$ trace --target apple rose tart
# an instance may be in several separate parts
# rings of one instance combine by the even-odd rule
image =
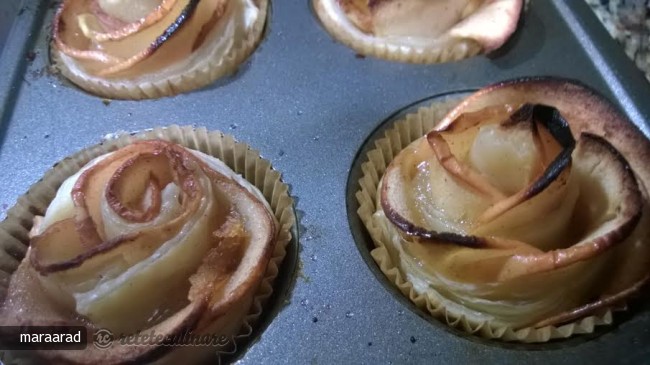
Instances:
[[[40,351],[39,355],[49,361],[91,364],[131,363],[155,360],[167,363],[188,363],[221,351],[231,351],[234,339],[261,309],[261,295],[270,296],[270,283],[277,273],[277,266],[284,256],[284,248],[289,239],[291,201],[278,176],[250,150],[237,148],[228,152],[264,181],[261,187],[275,196],[271,206],[259,189],[215,157],[160,139],[134,141],[112,152],[104,153],[93,159],[61,184],[43,217],[36,217],[30,236],[29,248],[23,260],[12,275],[0,313],[1,325],[85,325],[91,334],[101,329],[111,331],[114,339],[112,346],[104,350],[90,344],[83,350]],[[198,347],[169,342],[187,335],[206,335],[219,341]],[[156,334],[158,339],[132,346],[119,339],[137,334]],[[225,144],[215,144],[214,148],[227,148]]]
[[[54,18],[51,49],[54,63],[64,76],[85,90],[104,97],[127,99],[155,98],[177,94],[208,85],[218,78],[233,72],[253,51],[261,38],[266,20],[268,0],[63,0]]]
[[[358,195],[361,206],[359,212],[378,247],[371,253],[385,274],[416,303],[451,325],[485,337],[528,342],[541,342],[578,333],[591,332],[594,325],[611,322],[611,309],[618,309],[647,282],[650,274],[650,215],[646,185],[650,180],[650,142],[603,98],[586,88],[568,80],[540,78],[511,81],[484,88],[460,103],[424,136],[413,140],[403,149],[393,142],[383,141],[381,145],[391,145],[392,152],[383,151],[382,156],[396,156],[384,165],[375,156],[364,166],[367,171],[386,172],[371,185],[365,176],[361,186],[372,186],[377,190],[365,188]],[[433,116],[429,109],[410,116],[401,131],[422,130],[422,120]],[[410,133],[401,133],[400,137],[389,141],[403,141]]]
[[[326,29],[337,39],[361,54],[397,61],[417,63],[436,63],[460,60],[482,53],[490,52],[502,46],[516,29],[518,21],[523,5],[524,0],[313,0],[315,11]]]

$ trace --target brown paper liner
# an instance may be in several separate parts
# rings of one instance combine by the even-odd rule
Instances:
[[[325,2],[336,2],[336,0],[312,0],[314,9],[318,17],[325,28],[334,38],[361,54],[398,62],[421,64],[430,64],[456,61],[477,55],[482,52],[482,47],[473,39],[453,37],[447,35],[431,40],[430,44],[418,47],[401,43],[397,40],[383,39],[364,33],[345,17],[340,22],[346,22],[345,26],[341,25],[336,16],[326,9]]]
[[[554,339],[569,338],[571,335],[593,333],[595,326],[612,324],[612,311],[620,308],[607,309],[601,314],[586,317],[558,326],[549,325],[539,328],[530,327],[522,328],[515,328],[488,321],[468,318],[459,310],[460,306],[445,299],[437,293],[421,294],[417,292],[402,270],[399,254],[391,242],[390,234],[396,234],[394,227],[386,220],[386,224],[379,223],[377,218],[373,216],[377,210],[376,199],[379,184],[386,169],[395,156],[412,142],[421,137],[434,127],[446,114],[463,99],[459,98],[435,102],[429,107],[420,109],[395,122],[394,126],[386,132],[384,137],[374,141],[376,148],[367,153],[368,161],[362,164],[363,175],[359,181],[360,189],[355,193],[359,204],[358,213],[376,246],[370,253],[381,270],[396,287],[418,307],[443,322],[455,328],[484,338],[527,343],[542,343]]]
[[[259,15],[246,37],[225,56],[220,56],[213,54],[203,55],[199,65],[186,72],[163,77],[157,77],[152,81],[134,82],[128,79],[119,79],[103,78],[88,74],[79,68],[72,70],[66,63],[76,64],[73,58],[58,51],[55,45],[51,43],[51,52],[53,67],[65,77],[79,87],[98,96],[114,99],[151,99],[174,95],[201,88],[210,84],[220,78],[236,72],[240,64],[246,60],[254,51],[262,38],[268,14],[269,0],[254,0],[259,8]]]
[[[75,173],[92,159],[141,139],[164,139],[218,158],[260,190],[270,205],[279,225],[279,230],[274,251],[249,309],[241,324],[241,328],[234,334],[231,346],[220,350],[217,355],[233,354],[242,343],[252,334],[254,325],[262,314],[266,302],[273,292],[273,284],[286,253],[286,248],[292,237],[292,229],[295,224],[295,215],[288,185],[282,181],[280,172],[273,169],[269,161],[261,157],[259,152],[221,132],[187,126],[172,125],[168,127],[159,127],[145,132],[134,134],[122,134],[76,153],[55,164],[36,184],[32,185],[26,193],[17,199],[17,204],[8,211],[6,219],[0,223],[0,304],[5,300],[10,277],[25,256],[29,242],[28,235],[36,215],[42,215],[64,180]],[[4,353],[0,352],[0,359],[6,364],[24,362],[19,353],[9,351]]]

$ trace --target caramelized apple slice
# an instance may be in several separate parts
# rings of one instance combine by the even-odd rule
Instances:
[[[188,56],[204,41],[206,31],[225,13],[226,0],[179,0],[172,3],[163,3],[138,23],[133,23],[113,32],[116,36],[104,35],[93,29],[101,26],[96,16],[92,16],[92,2],[77,0],[67,0],[59,9],[54,21],[54,42],[62,52],[79,60],[87,71],[103,76],[114,74],[133,68],[137,64],[156,56],[155,62],[149,62],[147,66],[150,72],[160,69]],[[163,48],[170,48],[174,51],[163,52]]]
[[[86,37],[97,43],[112,40],[120,40],[144,29],[158,22],[172,10],[178,0],[164,0],[159,3],[155,2],[143,2],[134,4],[126,1],[100,0],[91,5],[92,13],[81,14],[77,16],[78,26]],[[136,5],[135,14],[133,14],[134,10],[132,5]],[[137,7],[138,4],[142,6]]]
[[[570,174],[570,157],[575,143],[567,124],[552,107],[525,105],[513,113],[507,113],[510,108],[501,106],[489,107],[477,112],[459,116],[454,123],[427,133],[426,140],[436,160],[428,163],[440,165],[445,170],[436,172],[452,178],[431,186],[432,194],[453,195],[445,190],[449,185],[457,185],[473,191],[464,193],[486,200],[483,211],[477,216],[465,219],[466,229],[452,233],[463,234],[473,231],[490,232],[490,222],[543,192],[543,197],[537,200],[557,201],[564,196],[562,188],[558,191],[557,186],[565,186]],[[405,191],[399,170],[400,162],[394,163],[387,169],[382,190],[382,206],[393,223],[406,227],[415,227],[419,225],[409,219],[412,204],[402,200],[403,196],[390,190]],[[405,233],[433,240],[438,235],[422,226],[414,230],[404,229]],[[516,150],[525,155],[523,160],[501,156]],[[511,184],[517,173],[524,175],[518,180],[524,183],[509,189],[506,184]],[[411,162],[418,165],[404,168],[414,170],[421,166],[421,161],[417,158]],[[450,206],[442,206],[440,202],[432,204],[439,206],[439,210],[449,210]],[[432,154],[426,150],[421,152],[422,157]],[[502,138],[502,135],[513,136],[510,140]],[[506,152],[494,153],[505,148]],[[479,168],[472,167],[473,162]],[[479,163],[471,160],[484,161]]]

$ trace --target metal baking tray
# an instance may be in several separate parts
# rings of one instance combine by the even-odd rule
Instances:
[[[356,201],[349,195],[358,172],[357,152],[363,144],[395,112],[415,102],[437,94],[474,89],[493,82],[521,76],[550,75],[577,79],[606,95],[648,136],[650,115],[650,85],[609,36],[583,0],[532,1],[514,37],[494,55],[439,65],[411,65],[355,56],[354,52],[333,40],[319,24],[307,0],[274,0],[266,34],[259,48],[237,74],[196,92],[150,101],[109,101],[87,94],[48,72],[48,34],[55,4],[40,0],[25,0],[17,6],[15,1],[1,1],[0,14],[11,13],[11,17],[0,16],[0,161],[0,220],[29,186],[37,181],[55,162],[98,141],[106,134],[174,124],[191,124],[227,132],[260,150],[291,185],[299,221],[299,252],[295,271],[289,258],[280,287],[254,340],[231,360],[246,364],[269,363],[518,363],[650,363],[650,312],[645,305],[635,305],[626,314],[617,316],[615,325],[588,336],[543,345],[527,346],[490,342],[457,333],[423,314],[386,285],[367,251],[367,238],[356,216]]]

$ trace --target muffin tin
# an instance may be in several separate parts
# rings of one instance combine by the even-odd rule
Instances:
[[[650,309],[639,302],[626,314],[616,317],[616,324],[591,336],[581,336],[565,341],[531,346],[504,344],[461,335],[417,310],[385,284],[367,250],[369,241],[358,221],[353,193],[363,153],[358,152],[391,123],[391,113],[429,96],[474,89],[492,82],[521,76],[546,75],[574,78],[602,92],[649,136],[647,122],[650,118],[650,86],[582,1],[532,1],[515,36],[495,54],[442,65],[409,65],[356,56],[352,50],[334,41],[318,22],[306,0],[273,1],[265,40],[237,74],[196,92],[156,100],[138,101],[110,101],[86,94],[49,72],[47,42],[54,5],[36,0],[24,0],[0,54],[0,170],[4,173],[0,190],[0,218],[53,163],[100,140],[104,135],[173,124],[192,124],[230,133],[257,149],[283,174],[283,180],[291,185],[299,223],[299,238],[291,244],[297,263],[294,271],[290,255],[271,303],[252,343],[231,359],[244,364],[267,363],[349,363],[494,363],[642,363],[650,357]],[[15,5],[2,1],[0,11]]]

